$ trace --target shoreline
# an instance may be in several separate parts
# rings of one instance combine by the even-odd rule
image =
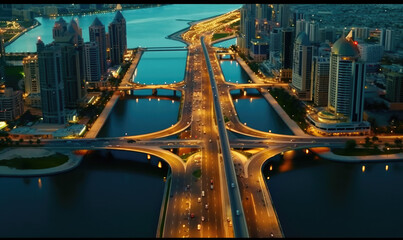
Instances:
[[[35,21],[34,25],[33,25],[28,28],[26,28],[21,32],[15,35],[6,42],[5,41],[4,47],[6,47],[11,44],[21,36],[26,33],[37,27],[41,25],[41,24],[35,17],[34,21]]]
[[[5,159],[3,156],[8,154],[12,157],[28,158],[28,156],[32,156],[33,151],[37,153],[36,157],[41,157],[46,156],[50,154],[60,153],[68,156],[69,160],[61,165],[54,167],[42,169],[23,169],[25,170],[11,168],[6,166],[0,166],[0,177],[39,177],[53,175],[66,172],[72,170],[78,166],[79,166],[84,156],[75,154],[71,151],[62,149],[55,149],[49,150],[45,148],[6,148],[0,152],[1,161]]]

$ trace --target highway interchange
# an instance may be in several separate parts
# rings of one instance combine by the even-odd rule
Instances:
[[[188,52],[185,77],[183,82],[158,86],[141,86],[125,80],[121,90],[148,88],[163,88],[181,91],[183,100],[181,119],[171,127],[154,133],[114,138],[91,138],[64,140],[44,139],[41,144],[49,148],[94,149],[106,149],[130,151],[138,151],[157,156],[167,161],[171,168],[171,184],[162,237],[235,237],[239,236],[258,237],[284,237],[261,170],[267,159],[280,153],[292,149],[325,146],[344,146],[346,140],[353,138],[363,142],[364,137],[315,137],[307,135],[285,135],[262,132],[244,125],[239,120],[229,91],[233,89],[247,87],[245,83],[237,87],[236,84],[226,82],[220,68],[219,61],[211,44],[211,38],[216,29],[223,27],[222,20],[239,18],[238,10],[193,25],[181,36],[188,45]],[[213,97],[220,100],[221,112],[230,119],[225,127],[235,132],[258,138],[256,139],[238,139],[227,142],[227,148],[259,148],[259,152],[255,154],[242,166],[243,174],[238,174],[234,184],[242,202],[241,215],[246,219],[247,231],[237,234],[235,227],[241,224],[233,221],[241,221],[230,207],[235,201],[228,196],[231,190],[227,181],[229,171],[225,166],[223,156],[225,152],[225,136],[219,130],[217,123],[223,122],[223,117],[215,111]],[[171,152],[168,148],[187,148],[198,149],[197,153],[185,162],[179,157]],[[160,138],[187,131],[186,138],[165,140]],[[216,82],[215,97],[210,80],[212,75]],[[385,142],[392,142],[396,137],[378,137]],[[193,173],[201,169],[201,178],[195,177]],[[208,58],[203,53],[202,42],[204,42]],[[251,86],[261,88],[265,85],[260,83]],[[232,150],[231,159],[237,158]],[[126,78],[132,78],[129,73]],[[211,66],[210,73],[207,65]],[[205,61],[209,58],[209,64]],[[131,138],[134,142],[128,142]]]

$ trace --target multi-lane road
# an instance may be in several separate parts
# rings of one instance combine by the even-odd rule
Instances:
[[[214,49],[211,45],[211,35],[219,28],[223,27],[222,21],[226,19],[233,19],[227,23],[233,22],[240,12],[234,11],[218,17],[195,24],[181,36],[188,45],[188,53],[185,77],[183,83],[158,86],[160,88],[175,89],[182,91],[183,104],[181,117],[178,123],[167,129],[153,133],[135,136],[128,136],[116,138],[108,138],[60,140],[43,140],[44,147],[55,148],[86,149],[113,149],[129,151],[138,151],[158,156],[167,161],[171,168],[170,189],[162,237],[232,237],[236,236],[232,222],[234,217],[230,204],[230,196],[226,177],[230,172],[224,168],[222,142],[223,133],[219,134],[217,123],[222,116],[217,115],[214,106],[212,85],[209,80],[212,75],[216,82],[215,97],[219,99],[222,114],[228,117],[229,121],[226,125],[227,129],[250,136],[254,136],[258,140],[241,139],[229,141],[229,147],[234,148],[262,148],[263,150],[253,155],[243,166],[244,175],[238,175],[237,180],[243,209],[242,213],[247,224],[247,231],[250,237],[283,237],[281,227],[261,172],[262,165],[269,158],[279,153],[290,149],[320,146],[343,146],[346,140],[353,138],[360,142],[366,137],[321,137],[273,134],[256,130],[242,124],[239,120],[229,91],[237,85],[225,81]],[[176,155],[170,152],[167,148],[190,148],[199,150],[195,157],[186,162]],[[189,133],[183,139],[167,140],[156,139],[186,131]],[[206,43],[206,50],[211,68],[209,74],[208,67],[201,43],[203,35]],[[378,137],[384,142],[393,143],[396,136]],[[147,86],[129,86],[129,73],[123,87],[134,89]],[[265,84],[254,84],[250,87],[261,87]],[[196,173],[201,170],[200,178]],[[132,139],[137,142],[127,142]],[[132,67],[129,72],[134,73]]]

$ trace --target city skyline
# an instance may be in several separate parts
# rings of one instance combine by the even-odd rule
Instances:
[[[0,121],[1,134],[0,175],[6,180],[14,176],[23,177],[25,185],[19,187],[11,180],[12,189],[35,188],[20,191],[28,196],[26,204],[37,201],[28,192],[44,192],[59,215],[71,219],[65,210],[69,208],[73,214],[87,213],[82,207],[88,207],[88,217],[73,217],[85,227],[72,230],[71,234],[54,225],[55,217],[42,216],[45,225],[55,230],[27,231],[32,236],[92,236],[171,237],[249,237],[342,236],[397,236],[403,234],[396,229],[376,231],[365,229],[371,219],[362,213],[350,218],[363,224],[351,230],[344,226],[350,221],[340,222],[342,228],[335,233],[331,224],[321,232],[307,226],[324,217],[304,211],[323,205],[315,202],[296,213],[307,220],[299,230],[288,214],[297,211],[290,205],[298,198],[302,205],[308,195],[321,200],[334,217],[337,211],[346,216],[354,208],[362,210],[352,202],[343,200],[359,189],[373,184],[367,178],[360,180],[345,176],[371,176],[383,186],[384,172],[397,177],[402,154],[402,65],[397,64],[401,57],[400,30],[352,24],[350,28],[322,23],[332,18],[324,4],[318,7],[319,18],[302,4],[182,5],[142,6],[130,4],[74,4],[42,6],[42,10],[29,5],[1,4],[1,11],[15,16],[21,14],[28,19],[39,12],[52,18],[42,18],[40,26],[32,20],[30,30],[16,31],[6,44],[1,44],[0,62],[4,81],[0,94]],[[32,33],[32,29],[41,30],[43,35],[51,34],[53,41],[45,44],[41,37],[36,38],[36,52],[10,53],[4,48],[15,45]],[[311,171],[312,166],[334,166],[339,168],[315,170],[322,178],[312,172],[312,187],[321,187],[322,191],[304,187],[309,194],[275,180],[281,178],[302,183],[311,181],[307,175],[300,181],[293,170]],[[115,193],[110,193],[109,183],[83,184],[95,168],[102,179],[110,179]],[[101,221],[122,217],[122,222],[132,222],[126,213],[136,217],[136,224],[102,225]],[[129,182],[143,189],[132,196],[121,192]],[[153,192],[152,181],[159,182],[154,198],[158,200],[142,199],[142,191]],[[26,22],[14,20],[6,23],[3,32],[18,28]],[[279,189],[291,189],[302,196],[284,197]],[[77,190],[64,193],[67,183],[85,190],[89,195]],[[151,179],[137,181],[139,174],[129,174],[136,168]],[[133,46],[133,39],[143,37],[147,45]],[[49,182],[59,187],[60,195],[49,192]],[[62,16],[63,12],[83,13],[82,18]],[[9,227],[6,236],[24,236]],[[12,70],[21,72],[21,79],[13,80]],[[384,195],[389,195],[393,189],[383,187]],[[126,165],[119,159],[131,159],[132,163]],[[382,211],[373,210],[375,216],[382,217]],[[382,166],[382,171],[374,171],[375,166]],[[144,219],[149,214],[153,224]],[[68,179],[57,183],[57,177]],[[40,210],[48,206],[37,204]],[[76,226],[75,220],[66,224]],[[104,227],[92,229],[93,224]],[[390,117],[385,124],[381,119]],[[115,202],[109,195],[117,196]]]

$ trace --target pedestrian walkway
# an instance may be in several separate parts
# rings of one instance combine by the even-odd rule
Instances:
[[[282,108],[278,103],[271,95],[271,94],[265,91],[260,91],[262,95],[269,103],[293,133],[298,136],[307,136],[303,130],[294,122]],[[235,58],[249,76],[254,83],[263,84],[264,82],[258,78],[245,62],[243,59],[238,56]]]
[[[353,162],[351,163],[358,162],[379,162],[398,161],[402,161],[403,159],[403,153],[393,154],[368,155],[364,156],[345,156],[334,154],[330,149],[330,148],[325,147],[321,147],[319,148],[311,148],[311,150],[317,154],[322,158],[334,161],[345,162]]]

